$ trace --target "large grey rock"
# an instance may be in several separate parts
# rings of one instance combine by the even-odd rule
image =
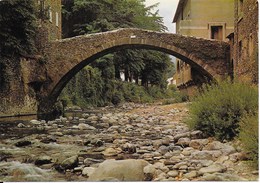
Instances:
[[[43,124],[39,121],[34,119],[35,120],[32,120],[29,122],[35,125],[38,125]]]
[[[174,136],[173,138],[174,142],[176,142],[181,138],[191,137],[190,136],[190,132],[184,132],[186,133],[181,133]]]
[[[223,172],[227,170],[227,168],[221,164],[217,163],[215,164],[213,164],[207,167],[205,167],[201,168],[198,172],[201,176],[202,175],[206,173],[210,173]]]
[[[88,177],[92,174],[93,174],[96,169],[97,168],[91,167],[85,167],[82,172],[82,175]]]
[[[233,175],[225,173],[215,173],[211,174],[207,173],[205,174],[198,180],[203,181],[248,181],[248,180],[242,177],[240,177],[237,175]]]
[[[193,139],[195,140],[191,140],[189,144],[189,146],[195,149],[199,149],[200,150],[206,145],[210,142],[209,141],[208,139]]]
[[[189,146],[190,140],[190,138],[186,137],[182,138],[178,139],[178,140],[176,144],[182,146],[182,147],[186,147]]]
[[[95,115],[91,116],[90,116],[85,120],[88,121],[98,121],[99,117]]]
[[[75,168],[78,164],[78,156],[76,155],[77,156],[73,156],[69,158],[68,158],[63,161],[62,162],[60,165],[61,168],[64,169],[70,169]]]
[[[198,172],[196,171],[192,171],[190,172],[189,172],[183,175],[184,178],[190,179],[194,178],[198,176]]]
[[[217,160],[217,158],[219,158],[222,154],[222,152],[218,150],[211,151],[205,150],[203,151],[196,151],[191,154],[191,159],[198,159],[196,160],[200,159],[201,161],[201,159],[208,160]]]
[[[203,132],[199,130],[195,130],[197,131],[192,131],[190,134],[190,138],[193,139],[199,139],[203,136]]]
[[[202,159],[211,160],[212,158],[212,154],[207,151],[196,151],[191,154],[191,159],[197,159],[195,160]]]
[[[19,128],[25,128],[27,126],[22,123],[20,123],[16,126]]]
[[[35,165],[40,165],[47,164],[51,163],[52,159],[50,156],[49,156],[43,155],[45,156],[39,156],[35,161]]]
[[[230,145],[222,143],[218,141],[213,141],[203,148],[205,150],[220,150],[224,155],[228,155],[236,152],[235,148]]]
[[[78,126],[78,129],[83,130],[95,130],[96,128],[90,125],[84,123],[80,123]]]
[[[173,177],[177,177],[179,174],[180,173],[176,170],[171,170],[173,171],[169,171],[167,174],[168,176]]]
[[[190,162],[191,164],[195,164],[197,166],[199,164],[204,167],[207,167],[213,164],[213,161],[211,160],[205,160],[201,159],[203,160],[191,160]]]
[[[110,148],[104,149],[106,150],[101,153],[105,156],[109,156],[107,157],[111,156],[115,156],[122,152],[123,151],[119,148],[114,148],[108,147]]]
[[[156,170],[154,166],[150,164],[146,165],[148,166],[145,166],[143,170],[145,175],[145,181],[149,181],[153,180],[153,179],[155,176]]]
[[[123,151],[127,152],[133,154],[131,153],[136,153],[136,146],[132,144],[128,143],[127,143],[123,145],[122,148]]]
[[[119,181],[141,181],[145,180],[145,176],[144,171],[143,172],[144,167],[148,165],[148,162],[141,160],[128,159],[126,160],[117,160],[119,161],[113,160],[106,160],[98,166],[98,168],[89,176],[88,181],[106,181],[116,179]]]

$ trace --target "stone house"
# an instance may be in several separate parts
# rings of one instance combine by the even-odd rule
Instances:
[[[38,12],[38,18],[39,16],[38,22],[40,30],[39,31],[38,30],[39,34],[44,34],[46,35],[42,37],[46,37],[47,35],[47,41],[59,39],[61,39],[62,34],[62,30],[61,11],[62,7],[61,0],[37,0]]]
[[[228,41],[227,36],[234,31],[234,0],[179,0],[179,3],[173,19],[173,23],[176,23],[176,33],[179,34],[198,37],[209,39],[215,39],[224,41]],[[192,86],[199,85],[209,80],[189,65],[185,63],[178,58],[176,61],[176,74],[174,75],[177,85],[180,89],[188,88],[192,88]]]
[[[234,78],[248,82],[258,84],[258,0],[235,0],[234,9],[234,14],[235,18],[234,23],[234,33],[229,36],[231,47],[231,64],[233,68]]]

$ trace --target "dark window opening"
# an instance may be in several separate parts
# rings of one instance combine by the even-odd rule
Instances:
[[[239,0],[239,11],[240,13],[243,12],[243,2],[244,4],[243,0]]]
[[[230,65],[230,71],[231,69],[230,73],[231,72],[230,74],[232,82],[234,79],[234,62],[232,58]]]
[[[223,40],[223,26],[211,26],[211,39],[222,40]]]
[[[240,41],[239,44],[239,49],[238,52],[239,50],[238,56],[239,54],[239,60],[241,58],[242,54],[242,41]]]

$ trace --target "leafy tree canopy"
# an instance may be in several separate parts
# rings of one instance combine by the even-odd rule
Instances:
[[[34,42],[36,25],[35,20],[36,20],[35,16],[34,1],[32,0],[10,0],[6,1],[0,1],[0,55],[10,56],[20,54],[32,54],[35,50],[35,44]]]

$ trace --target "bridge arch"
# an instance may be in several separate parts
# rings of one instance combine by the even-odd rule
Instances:
[[[47,59],[46,67],[49,80],[42,88],[40,106],[49,102],[54,103],[62,90],[70,79],[85,66],[104,55],[121,49],[130,48],[138,48],[155,50],[167,53],[181,59],[209,78],[214,79],[219,79],[225,76],[229,73],[229,57],[229,45],[225,42],[185,36],[174,34],[157,32],[139,29],[120,29],[115,31],[79,36],[52,42],[46,47],[45,52]]]

